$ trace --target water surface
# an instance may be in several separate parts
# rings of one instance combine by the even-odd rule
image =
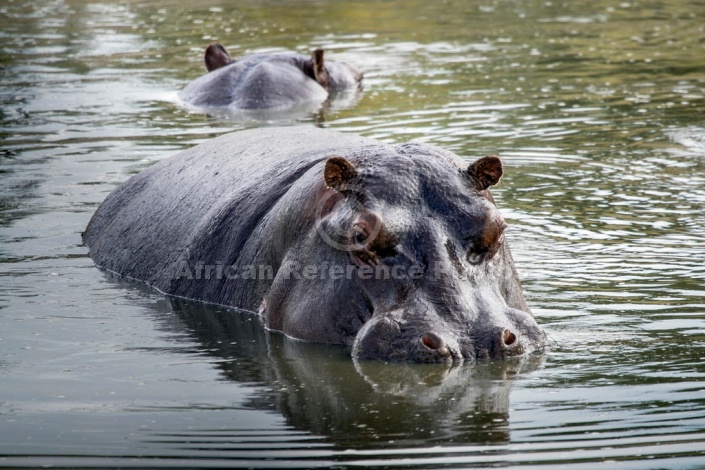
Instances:
[[[549,466],[643,468],[702,468],[705,464],[705,20],[705,2],[694,1],[488,1],[484,2],[360,1],[130,2],[51,0],[44,2],[8,1],[0,7],[0,466],[243,467],[389,466],[414,467]],[[507,175],[494,194],[510,226],[508,236],[530,306],[552,341],[545,356],[457,367],[353,362],[341,348],[305,344],[264,332],[256,318],[244,313],[170,299],[156,292],[106,276],[90,260],[79,236],[104,196],[131,175],[180,150],[231,130],[272,125],[322,126],[396,143],[416,139],[444,146],[469,160],[493,152],[504,156]],[[177,90],[202,73],[201,53],[207,43],[218,40],[233,54],[326,48],[330,58],[356,63],[365,71],[365,88],[357,102],[329,105],[315,112],[239,119],[190,112],[176,101]]]

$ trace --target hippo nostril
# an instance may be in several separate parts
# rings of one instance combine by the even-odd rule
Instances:
[[[508,346],[512,345],[516,340],[516,335],[512,333],[509,329],[505,329],[503,333],[502,339],[505,345]]]
[[[442,339],[433,333],[428,332],[421,335],[421,343],[428,348],[434,350],[438,350],[440,349],[445,345]]]
[[[446,342],[439,335],[429,332],[427,332],[420,336],[421,357],[423,357],[425,361],[435,362],[441,360],[443,361],[452,360],[453,352]]]

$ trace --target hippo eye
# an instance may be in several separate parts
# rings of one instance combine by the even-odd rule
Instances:
[[[492,229],[479,234],[463,237],[464,241],[469,242],[470,245],[468,250],[467,259],[471,264],[478,264],[493,257],[499,250],[504,240],[504,232],[507,226],[503,221],[501,225],[497,225]]]
[[[374,219],[374,227],[366,220],[362,220],[354,224],[350,231],[349,238],[351,244],[352,252],[358,257],[364,260],[377,260],[381,258],[387,258],[397,254],[396,246],[398,242],[398,238],[388,232],[379,219]]]
[[[367,240],[369,236],[367,232],[361,227],[361,226],[357,225],[353,227],[352,234],[352,239],[355,244],[359,245],[363,245]]]

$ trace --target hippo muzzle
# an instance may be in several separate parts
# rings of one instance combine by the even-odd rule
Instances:
[[[399,309],[375,315],[360,329],[353,343],[352,356],[358,359],[373,359],[394,362],[416,362],[425,363],[479,361],[495,359],[506,359],[531,353],[541,349],[546,341],[545,334],[528,313],[507,307],[503,315],[498,315],[496,311],[491,315],[495,320],[488,324],[485,320],[489,315],[480,315],[471,320],[460,323],[455,319],[451,322],[445,321],[438,315],[422,315]]]

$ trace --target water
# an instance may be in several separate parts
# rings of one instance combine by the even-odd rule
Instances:
[[[198,2],[173,1],[98,3],[71,0],[5,1],[0,9],[0,466],[241,467],[416,467],[547,466],[643,468],[701,468],[705,466],[705,7],[704,1],[492,1],[480,2],[374,1]],[[180,150],[231,130],[268,125],[323,126],[395,142],[418,139],[448,148],[468,159],[500,152],[509,168],[495,196],[510,226],[508,235],[530,306],[552,340],[550,352],[538,358],[457,367],[355,363],[339,348],[304,344],[266,333],[252,316],[173,299],[102,274],[87,256],[79,236],[99,202],[125,178]],[[328,48],[331,59],[348,60],[365,69],[365,91],[356,103],[331,106],[316,113],[235,120],[191,112],[178,105],[175,92],[200,73],[203,46],[218,39],[233,53]]]

